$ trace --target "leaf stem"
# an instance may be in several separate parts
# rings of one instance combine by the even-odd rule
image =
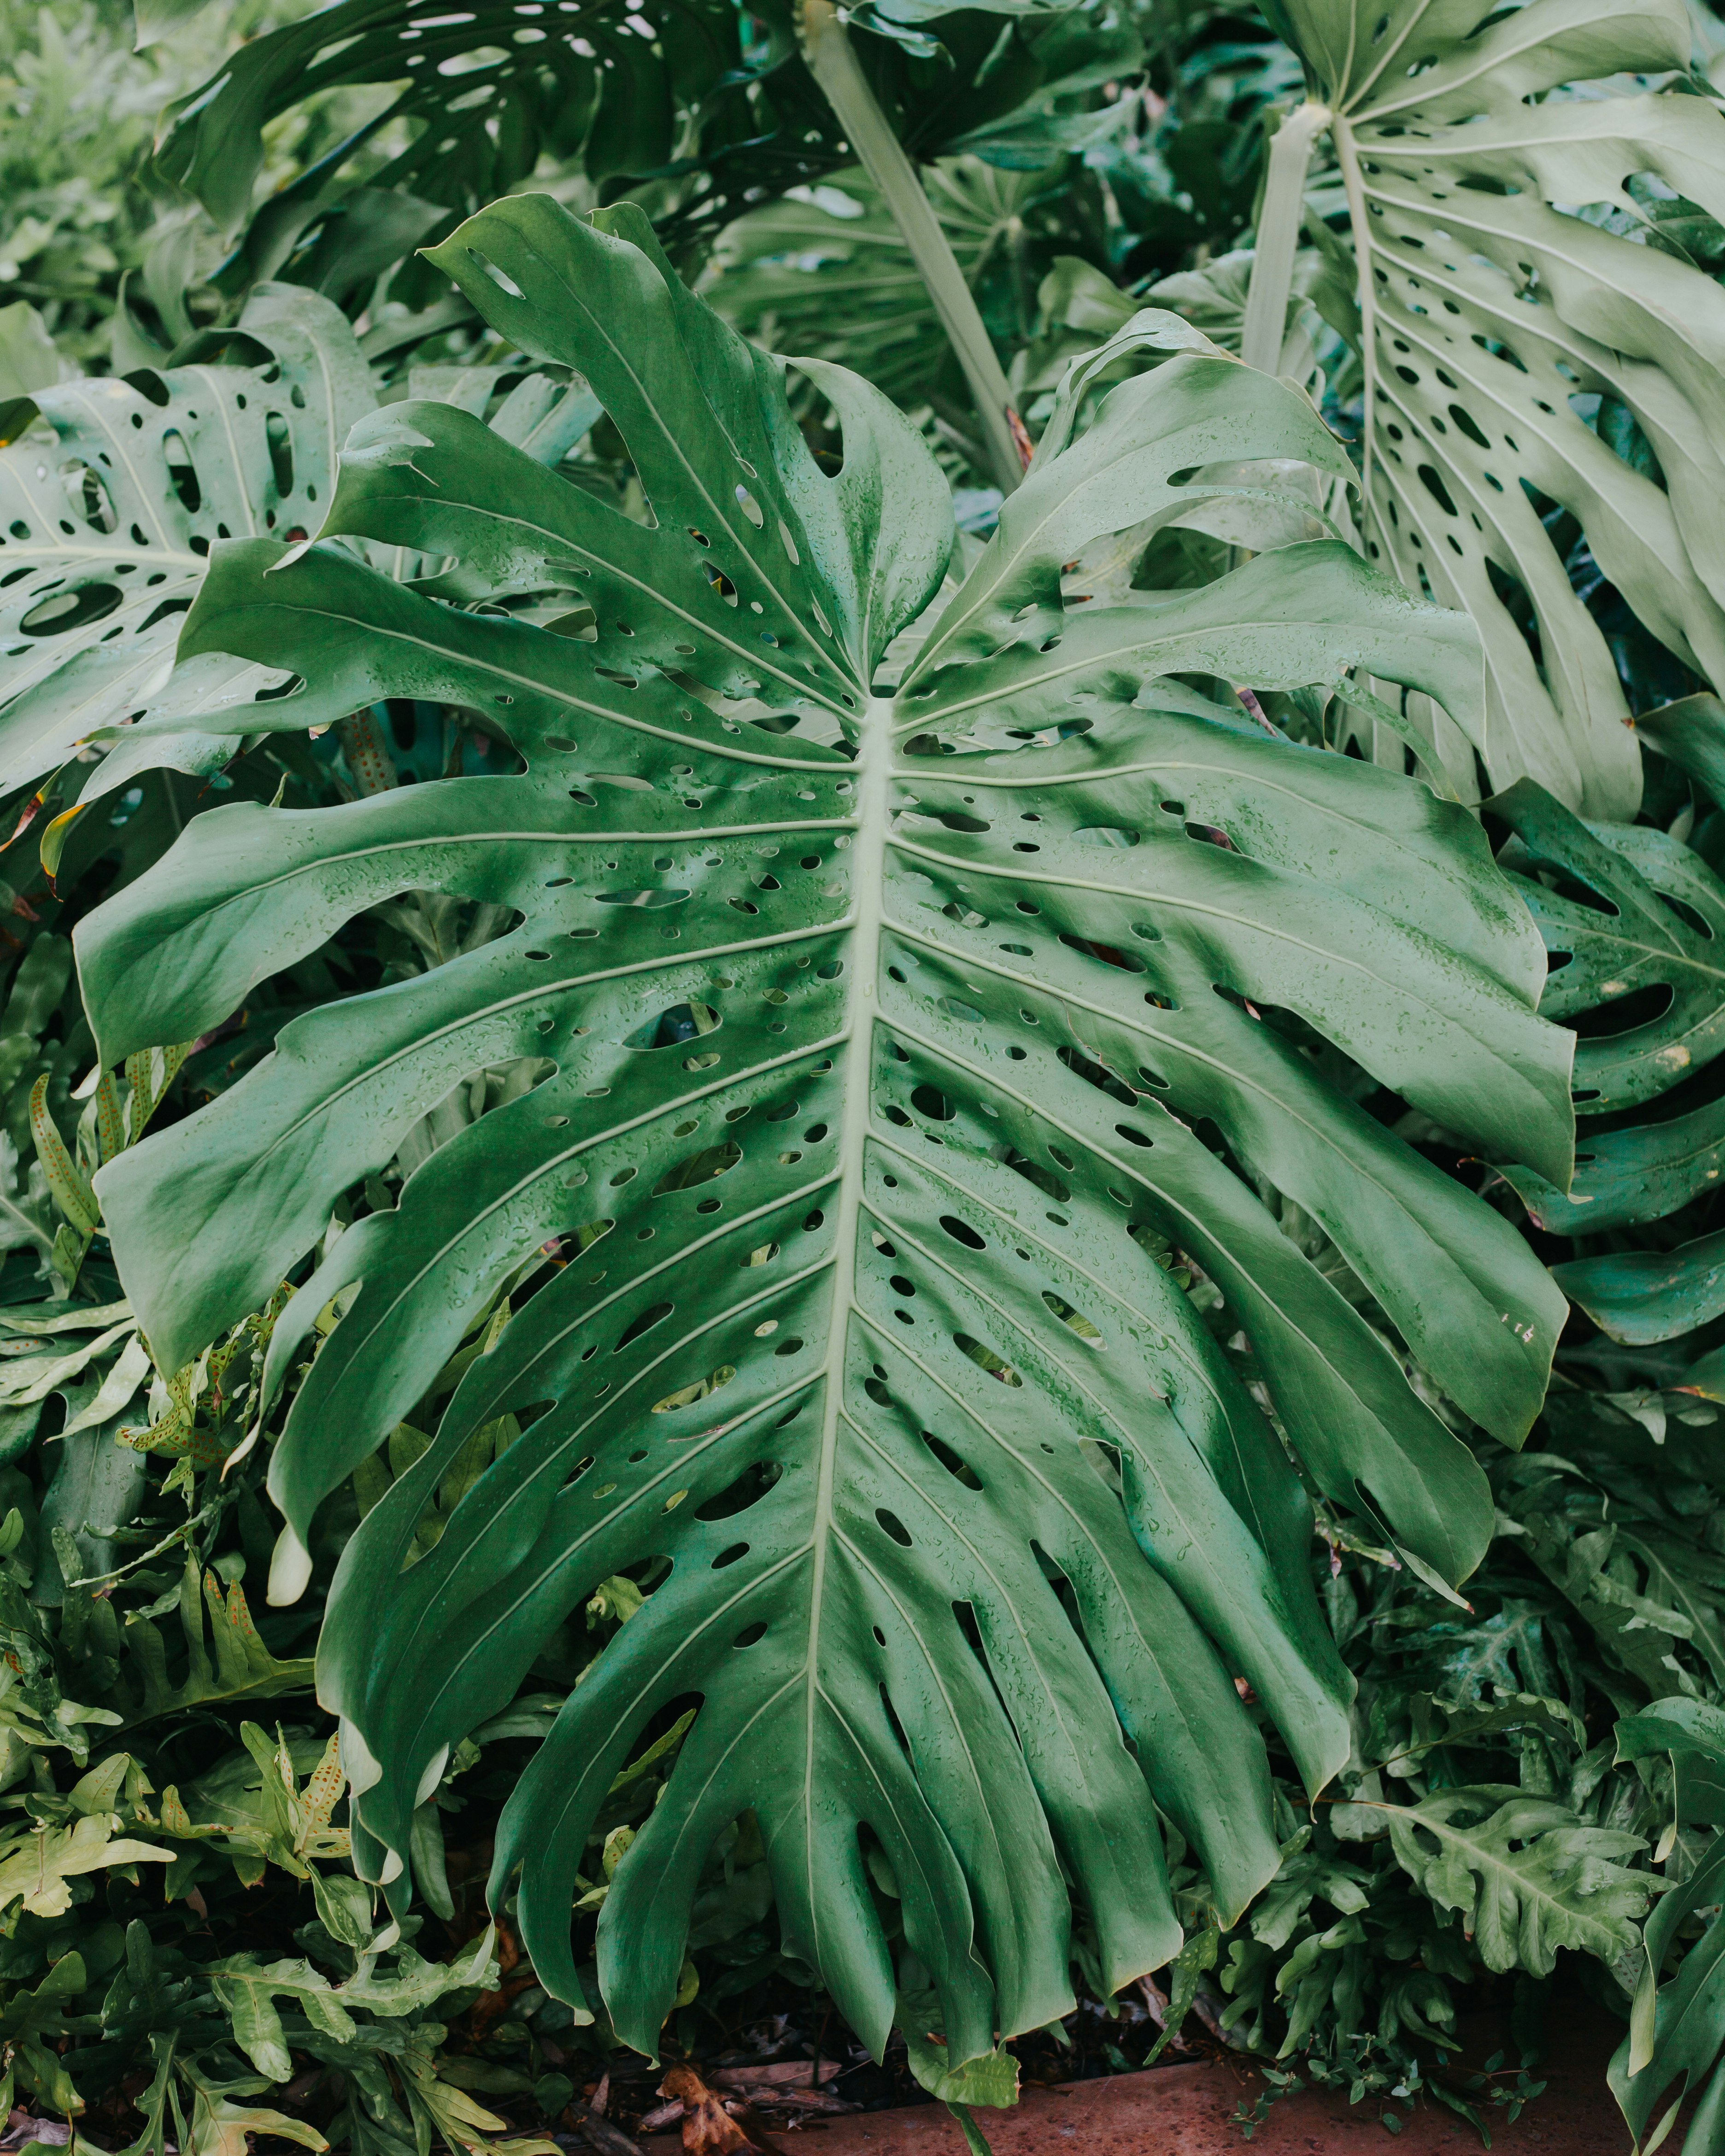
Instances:
[[[1363,378],[1363,408],[1361,441],[1363,465],[1359,501],[1359,518],[1363,538],[1374,514],[1373,490],[1377,390],[1377,306],[1370,235],[1365,208],[1363,183],[1355,144],[1348,122],[1338,117],[1334,128],[1334,140],[1343,177],[1354,240],[1360,318],[1359,346]]]
[[[916,172],[861,69],[834,0],[801,0],[797,13],[799,38],[805,62],[845,130],[850,147],[878,189],[902,237],[965,375],[983,432],[984,445],[998,484],[1009,493],[1022,478],[1027,440],[1012,408],[1010,388],[963,271]]]
[[[1247,364],[1272,375],[1278,373],[1296,249],[1303,218],[1305,182],[1315,141],[1332,121],[1329,107],[1307,100],[1286,116],[1270,144],[1267,174],[1243,326],[1242,357]]]

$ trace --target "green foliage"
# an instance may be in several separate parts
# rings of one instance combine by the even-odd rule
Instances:
[[[739,18],[728,5],[679,4],[637,32],[622,8],[600,1],[527,35],[511,4],[489,4],[444,20],[398,0],[341,0],[254,40],[168,116],[157,158],[162,175],[200,198],[227,233],[251,222],[254,187],[264,162],[263,129],[280,114],[320,91],[351,84],[402,84],[360,131],[362,141],[395,131],[395,153],[385,152],[364,187],[326,201],[327,176],[316,171],[274,199],[250,245],[252,275],[272,275],[315,223],[323,228],[324,257],[372,242],[381,270],[439,223],[442,210],[475,207],[531,172],[542,145],[578,158],[590,181],[644,175],[670,163],[680,128],[742,63]],[[394,230],[405,212],[418,228]]]
[[[1586,0],[1494,19],[1489,4],[1441,16],[1406,0],[1385,12],[1360,0],[1279,0],[1267,11],[1305,61],[1310,96],[1328,111],[1356,264],[1357,292],[1332,315],[1358,341],[1364,366],[1365,547],[1414,589],[1467,608],[1481,628],[1491,732],[1482,754],[1494,784],[1529,776],[1587,815],[1628,821],[1640,801],[1641,767],[1614,656],[1564,561],[1575,536],[1639,621],[1685,666],[1712,680],[1724,660],[1715,526],[1719,475],[1707,416],[1717,399],[1717,237],[1725,203],[1717,177],[1725,124],[1712,98],[1688,95],[1691,17],[1676,0],[1602,22]],[[1457,200],[1466,197],[1466,241],[1456,238]]]
[[[963,436],[969,423],[942,331],[899,231],[863,173],[843,168],[815,188],[749,213],[727,228],[715,250],[716,277],[706,295],[725,318],[759,342],[850,366],[908,408],[932,403],[947,427]],[[1055,247],[1082,244],[1085,223],[1095,229],[1102,222],[1076,167],[1064,161],[1039,171],[1004,171],[971,157],[946,160],[924,172],[923,182],[957,260],[1000,344],[1027,345],[1035,329],[1037,290]],[[1125,320],[1134,310],[1122,299]]]
[[[172,325],[182,321],[182,289],[201,244],[178,200],[146,178],[155,122],[162,105],[211,69],[229,41],[255,32],[280,13],[278,0],[225,0],[190,33],[141,58],[133,52],[131,10],[119,0],[76,0],[47,7],[34,0],[5,0],[0,24],[0,297],[36,308],[74,371],[93,370],[107,359],[116,307],[127,283]]]
[[[244,234],[229,282],[283,275],[345,297],[495,197],[521,185],[549,157],[580,178],[583,201],[638,198],[680,253],[711,238],[748,204],[819,178],[852,156],[797,50],[791,8],[778,3],[744,16],[726,0],[672,0],[648,12],[594,0],[543,25],[521,23],[511,0],[493,0],[452,17],[414,0],[338,0],[338,4],[254,39],[167,115],[157,157],[162,177],[198,198],[224,232]],[[1101,85],[1134,70],[1142,48],[1130,23],[1097,7],[1071,13],[940,9],[942,40],[877,19],[886,37],[867,39],[869,76],[903,139],[918,156],[976,149],[1006,167],[1042,166],[1112,131],[1115,116],[1096,110]],[[253,198],[271,123],[308,101],[373,85],[365,117],[346,139],[259,204]],[[388,287],[393,298],[424,302],[441,287],[408,264]]]
[[[193,336],[167,368],[43,389],[33,399],[40,418],[0,454],[0,559],[6,577],[0,634],[13,638],[0,712],[0,793],[58,776],[60,797],[80,814],[158,764],[207,777],[232,760],[233,737],[208,730],[208,719],[224,710],[249,712],[285,685],[283,670],[269,664],[207,660],[174,668],[174,641],[208,569],[213,544],[273,533],[290,543],[318,523],[333,491],[337,453],[355,421],[376,407],[379,388],[342,313],[329,300],[295,286],[262,285],[252,293],[232,330]],[[447,396],[547,464],[557,465],[586,433],[598,409],[580,383],[492,367],[413,369],[409,380],[422,394]],[[404,579],[424,574],[424,562],[398,554],[379,563]]]
[[[1717,2142],[1725,2080],[1713,2071],[1725,2039],[1725,2019],[1720,1992],[1719,1954],[1725,1934],[1719,1923],[1719,1881],[1725,1867],[1725,1840],[1716,1832],[1695,1863],[1674,1875],[1645,1929],[1629,2035],[1611,2063],[1610,2082],[1640,2148],[1655,2147],[1669,2133],[1684,2096],[1701,2092],[1684,2145],[1704,2151]],[[1725,1824],[1718,1794],[1725,1772],[1725,1712],[1697,1700],[1665,1701],[1618,1725],[1619,1758],[1667,1756],[1675,1772],[1674,1827],[1698,1822],[1717,1830]]]
[[[886,71],[874,39],[859,41],[873,81],[903,141],[923,159],[946,146],[973,153],[923,165],[921,178],[1034,430],[1046,416],[1063,362],[1129,319],[1151,272],[1179,266],[1191,250],[1228,248],[1250,211],[1259,138],[1253,116],[1268,97],[1292,86],[1298,72],[1285,46],[1237,43],[1238,22],[1139,10],[1129,21],[1155,90],[1134,95],[1122,38],[1081,11],[1015,20],[1006,64],[988,48],[1001,40],[986,16],[946,16],[940,30],[947,63],[895,61],[910,72],[906,85]],[[861,173],[839,169],[823,182],[742,215],[716,241],[707,295],[721,312],[761,343],[851,364],[910,409],[931,405],[940,440],[959,452],[972,473],[988,470],[957,370],[901,236]],[[1066,320],[1058,288],[1072,271],[1082,277],[1088,305],[1050,350],[1050,322]],[[971,134],[952,140],[940,105],[924,101],[937,88],[948,111],[970,116]],[[1005,100],[1041,80],[1047,83],[1014,115]],[[1019,46],[1034,50],[1040,76],[1028,73]],[[1209,318],[1196,325],[1237,350]]]
[[[361,698],[432,695],[494,713],[527,767],[519,778],[424,784],[325,815],[218,810],[80,933],[80,968],[106,1056],[192,1031],[406,879],[513,908],[519,925],[403,988],[290,1027],[275,1060],[177,1132],[109,1163],[97,1186],[156,1352],[182,1362],[302,1258],[345,1186],[388,1168],[404,1133],[468,1069],[544,1058],[533,1090],[467,1128],[340,1239],[276,1327],[266,1385],[331,1318],[273,1455],[270,1486],[289,1519],[275,1591],[297,1591],[319,1503],[388,1439],[392,1477],[347,1548],[320,1649],[320,1683],[367,1766],[357,1804],[362,1871],[404,1885],[419,1791],[472,1726],[502,1708],[557,1624],[618,1572],[655,1587],[561,1712],[501,1822],[495,1890],[521,1865],[521,1923],[542,1983],[586,2013],[566,1918],[604,1794],[655,1714],[691,1690],[704,1702],[652,1817],[610,1876],[598,1929],[601,1989],[619,2033],[649,2051],[676,1991],[698,1872],[716,1833],[747,1806],[761,1824],[784,1938],[875,2046],[896,2012],[880,1920],[854,1861],[858,1828],[878,1838],[908,1941],[933,1976],[954,2066],[1066,2009],[1065,1861],[1084,1892],[1110,1992],[1179,1944],[1140,1775],[1195,1845],[1230,1917],[1275,1866],[1261,1751],[1224,1667],[1246,1671],[1315,1792],[1345,1756],[1347,1682],[1308,1597],[1306,1501],[1265,1419],[1159,1256],[1177,1234],[1226,1296],[1275,1411],[1317,1487],[1369,1515],[1430,1576],[1461,1577],[1490,1533],[1485,1479],[1363,1317],[1184,1120],[1209,1116],[1264,1183],[1309,1209],[1422,1358],[1510,1444],[1537,1411],[1559,1306],[1504,1224],[1382,1132],[1296,1051],[1304,1024],[1490,1149],[1566,1173],[1568,1043],[1532,1017],[1539,953],[1465,814],[1404,781],[1271,738],[1173,675],[1343,692],[1354,667],[1442,698],[1467,722],[1476,660],[1455,619],[1409,603],[1332,542],[1269,553],[1203,591],[1068,611],[1060,572],[1097,538],[1205,511],[1281,514],[1279,486],[1183,476],[1239,458],[1347,470],[1305,402],[1153,314],[1071,375],[1028,477],[888,701],[870,689],[885,650],[937,586],[951,541],[944,488],[917,441],[880,397],[829,364],[803,362],[844,420],[844,469],[824,478],[790,426],[780,376],[677,285],[638,215],[578,221],[531,197],[485,212],[436,254],[501,332],[583,372],[621,431],[657,521],[633,524],[446,406],[391,405],[351,436],[325,542],[292,559],[259,542],[216,556],[181,646],[291,665],[305,687],[264,708],[273,728],[323,723]],[[500,1288],[562,1238],[569,1258],[485,1342],[423,1451],[393,1436]],[[454,557],[440,603],[365,568],[336,535]],[[1178,354],[1119,388],[1078,430],[1092,373],[1135,342]],[[498,619],[500,596],[561,588],[578,613]],[[1108,1689],[1052,1605],[1069,1594]],[[1338,855],[1343,823],[1383,850]]]
[[[8,793],[54,771],[87,739],[117,742],[116,728],[158,701],[190,715],[230,696],[243,701],[280,675],[275,670],[206,666],[168,690],[174,641],[218,535],[304,528],[332,486],[336,454],[352,421],[372,403],[370,377],[343,316],[329,303],[289,287],[256,294],[231,336],[202,339],[182,367],[127,380],[82,381],[37,394],[40,419],[0,456],[0,499],[8,576],[3,633],[22,642],[8,670],[0,736],[0,785]],[[103,760],[95,792],[128,783],[138,762],[122,749]],[[188,737],[167,757],[193,772],[208,767],[208,743]],[[254,363],[211,365],[240,356]]]
[[[1661,1884],[1646,1859],[1671,1825],[1669,1783],[1645,1766],[1612,1763],[1611,1712],[1707,1713],[1678,1690],[1717,1684],[1703,1643],[1683,1612],[1640,1594],[1644,1553],[1661,1548],[1667,1568],[1717,1573],[1707,1537],[1714,1490],[1687,1477],[1711,1471],[1705,1436],[1672,1421],[1662,1451],[1643,1423],[1569,1394],[1580,1405],[1550,1437],[1563,1451],[1488,1454],[1502,1530],[1461,1608],[1368,1556],[1337,1548],[1323,1599],[1346,1660],[1359,1678],[1353,1759],[1324,1801],[1296,1828],[1298,1791],[1279,1781],[1277,1816],[1289,1832],[1278,1876],[1223,1945],[1219,2020],[1232,2040],[1279,2059],[1274,2094],[1312,2082],[1346,2088],[1355,2102],[1439,2101],[1481,2124],[1534,2097],[1551,1969],[1568,1946],[1589,1958],[1600,1994],[1626,2012],[1641,1953],[1633,1919]],[[1510,2035],[1519,2063],[1464,2070],[1458,2063],[1457,2011],[1483,1970],[1513,1977]],[[1177,1863],[1173,1876],[1189,1928],[1203,1917],[1202,1882]]]
[[[1615,2079],[1639,2137],[1712,2073],[1725,1579],[1717,1520],[1717,936],[1725,734],[1711,678],[1711,103],[1676,71],[1677,20],[1390,23],[1347,67],[1321,8],[1291,25],[1337,114],[1279,359],[1332,422],[1366,421],[1365,520],[1410,593],[1465,599],[1485,644],[1349,551],[1354,465],[1298,394],[1239,367],[1264,114],[1298,79],[1288,46],[1206,10],[860,11],[852,35],[872,92],[926,177],[1040,449],[997,528],[960,377],[779,13],[586,11],[552,26],[352,0],[313,17],[143,0],[137,61],[102,8],[10,21],[18,305],[0,313],[6,788],[0,1064],[0,2020],[18,2097],[150,2156],[268,2136],[393,2156],[511,2133],[480,2101],[557,2107],[619,2044],[696,2046],[774,1985],[817,1995],[957,2111],[1011,2101],[1039,2020],[1101,2020],[1111,2066],[1160,2057],[1189,2018],[1358,2101],[1440,2102],[1481,2128],[1535,2095],[1540,2005],[1558,1982],[1635,2009]],[[1495,1978],[1517,2064],[1456,2065],[1456,2016]],[[810,358],[787,381],[675,282],[640,213],[726,318]],[[522,198],[459,218],[531,178],[594,220]],[[148,117],[172,93],[160,172],[143,177]],[[1440,268],[1463,199],[1475,252]]]
[[[330,2138],[404,2153],[434,2133],[475,2151],[490,2146],[502,2123],[444,2076],[446,2020],[498,1981],[490,1934],[483,1931],[447,1963],[427,1961],[408,1942],[423,1919],[377,1932],[349,1867],[347,1830],[331,1824],[345,1786],[334,1741],[291,1719],[284,1731],[242,1719],[264,1701],[288,1700],[290,1717],[311,1712],[311,1661],[292,1656],[280,1625],[260,1640],[240,1584],[249,1562],[261,1576],[270,1550],[255,1478],[236,1453],[275,1312],[268,1309],[165,1384],[153,1378],[110,1267],[100,1219],[67,1244],[97,1162],[137,1140],[183,1066],[180,1055],[133,1058],[124,1075],[75,1088],[92,1052],[55,920],[89,865],[120,880],[176,829],[156,777],[138,808],[110,824],[95,862],[70,857],[60,897],[39,888],[12,913],[13,970],[0,1028],[1,1115],[14,1147],[56,1152],[61,1173],[33,1183],[0,1276],[0,1942],[5,2099],[45,2113],[126,2119],[122,2080],[140,2073],[143,2152],[172,2141],[243,2154],[247,2132],[271,2131],[321,2149]],[[354,2090],[352,2105],[329,2108],[330,2137],[301,2117],[250,2102],[297,2071],[287,2061],[308,2049]],[[271,1879],[305,1882],[305,1907],[285,1922],[243,1916],[249,1892]],[[279,1937],[290,1956],[212,1951],[211,1913],[231,1939]]]
[[[1568,1807],[1499,1787],[1436,1792],[1418,1804],[1389,1809],[1385,1819],[1397,1861],[1436,1908],[1459,1912],[1466,1934],[1476,1939],[1486,1968],[1500,1972],[1522,1967],[1538,1978],[1551,1974],[1558,1947],[1579,1948],[1608,1962],[1634,1943],[1633,1919],[1643,1913],[1649,1890],[1645,1877],[1615,1861],[1645,1846],[1637,1835],[1577,1826]]]
[[[1725,923],[1725,894],[1707,861],[1669,832],[1640,824],[1585,824],[1531,783],[1524,781],[1491,804],[1515,835],[1502,863],[1525,875],[1524,895],[1557,964],[1546,1007],[1565,1019],[1601,1015],[1625,998],[1664,1007],[1579,1042],[1575,1064],[1579,1103],[1595,1115],[1640,1106],[1712,1062],[1725,1045],[1725,1018],[1708,947]],[[1545,1224],[1558,1228],[1587,1217],[1593,1183],[1614,1178],[1614,1145],[1608,1144],[1604,1159],[1568,1194],[1568,1207]],[[1693,1183],[1648,1194],[1659,1210],[1672,1210],[1697,1190]]]
[[[1542,1229],[1570,1239],[1574,1257],[1554,1267],[1554,1278],[1609,1338],[1641,1348],[1692,1333],[1725,1314],[1717,1233],[1692,1231],[1709,1225],[1708,1200],[1717,1174],[1713,1132],[1719,1125],[1717,1060],[1724,1036],[1712,944],[1725,918],[1725,895],[1707,850],[1684,844],[1678,832],[1693,824],[1692,805],[1670,830],[1646,824],[1586,824],[1527,780],[1489,804],[1512,834],[1499,860],[1518,874],[1554,971],[1542,1008],[1578,1029],[1575,1099],[1584,1115],[1575,1178],[1566,1191],[1524,1168],[1506,1167],[1505,1174]],[[1718,729],[1715,700],[1695,698],[1660,734],[1677,766],[1705,773]],[[1653,1247],[1626,1247],[1623,1231],[1654,1222]]]

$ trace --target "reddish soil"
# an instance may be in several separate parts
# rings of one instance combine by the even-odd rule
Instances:
[[[1250,2113],[1264,2082],[1245,2061],[1223,2060],[1085,2081],[1055,2088],[1028,2087],[1015,2112],[978,2111],[975,2115],[996,2156],[1458,2156],[1481,2148],[1480,2138],[1466,2121],[1436,2103],[1424,2102],[1411,2114],[1393,2106],[1401,2131],[1386,2130],[1378,2102],[1349,2106],[1344,2092],[1307,2091],[1276,2102],[1247,2143],[1234,2117],[1242,2108]],[[1537,2071],[1547,2090],[1512,2124],[1487,2114],[1495,2156],[1628,2156],[1631,2139],[1604,2082],[1604,2068],[1619,2035],[1615,2025],[1584,2011]],[[967,2156],[963,2137],[942,2106],[930,2103],[895,2110],[873,2111],[771,2132],[788,2156]],[[646,2141],[650,2156],[681,2156],[674,2134]]]

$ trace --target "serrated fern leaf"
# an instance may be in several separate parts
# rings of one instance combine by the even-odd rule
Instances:
[[[1439,1907],[1456,1911],[1488,1968],[1500,1972],[1518,1968],[1540,1977],[1552,1973],[1558,1948],[1578,1948],[1609,1962],[1635,1945],[1635,1922],[1645,1909],[1651,1876],[1620,1861],[1646,1846],[1638,1835],[1584,1825],[1567,1806],[1551,1799],[1501,1787],[1439,1790],[1414,1805],[1373,1807],[1386,1821],[1398,1862]]]

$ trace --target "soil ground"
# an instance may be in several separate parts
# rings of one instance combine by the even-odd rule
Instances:
[[[1422,2104],[1410,2115],[1395,2106],[1399,2132],[1386,2128],[1380,2103],[1348,2104],[1345,2092],[1309,2090],[1277,2102],[1246,2142],[1236,2117],[1250,2113],[1265,2082],[1246,2061],[1224,2057],[1052,2087],[1028,2086],[1017,2111],[976,2113],[995,2156],[1460,2156],[1481,2148],[1480,2137],[1466,2122],[1436,2103]],[[1605,2066],[1622,2031],[1598,2010],[1582,2009],[1559,2030],[1538,2071],[1547,2090],[1511,2124],[1495,2114],[1488,2119],[1493,2156],[1629,2156],[1631,2139],[1604,2082]],[[874,2110],[771,2132],[788,2156],[967,2156],[963,2136],[942,2106],[929,2102],[891,2110]],[[681,2146],[673,2133],[646,2139],[647,2156],[675,2156]],[[1667,2147],[1681,2148],[1681,2135],[1675,2132]]]

